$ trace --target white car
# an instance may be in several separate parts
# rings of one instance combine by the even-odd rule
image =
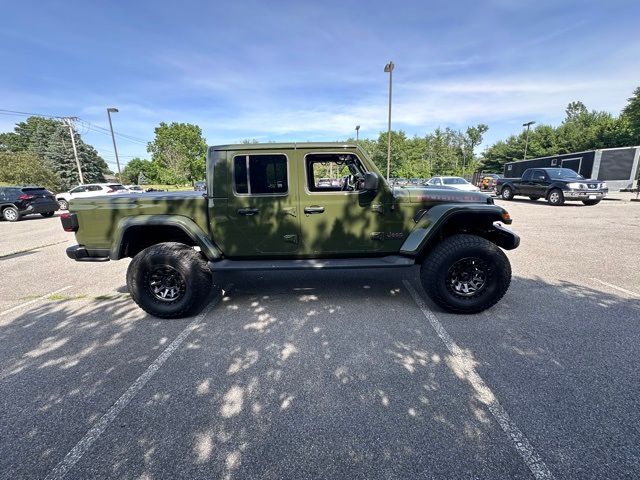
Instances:
[[[56,195],[56,199],[59,205],[61,210],[68,210],[69,203],[71,199],[80,198],[84,198],[116,193],[128,193],[128,191],[123,185],[116,183],[95,183],[93,184],[84,184],[76,187],[67,192],[60,193]]]
[[[443,186],[465,191],[479,191],[480,189],[461,177],[445,176],[437,176],[431,178],[427,183],[427,185],[434,186]]]
[[[129,193],[144,193],[145,191],[141,186],[137,185],[126,185],[125,187]]]

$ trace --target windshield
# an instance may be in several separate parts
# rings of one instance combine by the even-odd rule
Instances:
[[[115,191],[119,191],[126,190],[126,189],[123,185],[119,184],[109,184],[108,187]]]
[[[445,178],[444,177],[443,182],[445,185],[464,184],[468,183],[465,179],[457,177],[453,177],[455,178]]]
[[[550,168],[546,170],[549,176],[549,177],[557,179],[583,179],[584,177],[577,173],[573,170],[566,168]]]

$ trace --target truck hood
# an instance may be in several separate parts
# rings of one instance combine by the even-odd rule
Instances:
[[[412,203],[426,205],[430,205],[442,203],[473,203],[492,204],[493,200],[490,196],[479,192],[464,191],[447,187],[412,187],[408,188],[396,187],[393,191],[396,202],[403,203]]]

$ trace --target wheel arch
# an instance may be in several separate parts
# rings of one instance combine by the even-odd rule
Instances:
[[[143,215],[145,216],[127,217],[119,221],[114,235],[114,239],[110,252],[110,259],[115,260],[127,257],[133,257],[143,249],[156,244],[168,242],[174,242],[183,243],[190,246],[199,247],[204,256],[209,260],[220,259],[221,252],[208,236],[194,221],[187,217],[176,215]]]
[[[511,220],[508,213],[499,206],[489,205],[479,205],[471,207],[452,206],[441,205],[432,208],[420,219],[401,247],[400,253],[415,257],[419,264],[437,243],[445,238],[461,233],[473,234],[486,239],[506,250],[516,249],[519,245],[520,239],[515,233],[502,226],[502,223],[510,224]]]

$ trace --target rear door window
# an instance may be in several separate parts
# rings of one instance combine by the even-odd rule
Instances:
[[[234,187],[237,194],[261,195],[278,194],[286,194],[288,191],[288,181],[287,160],[285,155],[277,154],[269,155],[244,155],[234,157]]]

